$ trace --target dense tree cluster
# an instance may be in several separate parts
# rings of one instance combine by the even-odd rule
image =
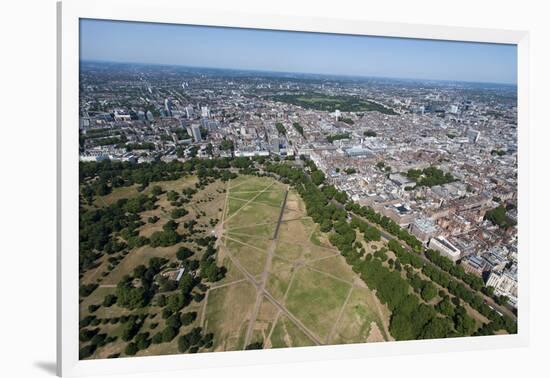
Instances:
[[[304,131],[302,126],[298,122],[294,122],[293,125],[294,129],[303,137],[304,137]]]
[[[453,276],[461,280],[467,284],[476,291],[480,291],[484,286],[484,282],[482,278],[470,273],[465,272],[462,266],[456,264],[452,261],[438,252],[433,250],[429,249],[425,251],[425,256],[433,263],[443,270],[449,273]]]
[[[515,226],[516,222],[506,215],[506,211],[505,207],[501,205],[493,209],[486,212],[485,214],[485,218],[494,224],[502,228],[507,228]]]
[[[507,316],[502,316],[488,306],[480,296],[473,290],[469,288],[464,284],[452,278],[452,276],[441,268],[428,264],[423,264],[419,256],[406,252],[402,246],[395,240],[391,240],[388,244],[388,248],[396,253],[397,257],[405,264],[410,262],[415,268],[421,268],[422,273],[427,276],[430,280],[447,289],[449,293],[469,304],[474,309],[481,314],[502,327],[497,329],[504,329],[510,333],[516,333],[516,324],[514,320]],[[439,254],[434,251],[429,254],[433,257],[432,253]]]
[[[333,112],[337,110],[344,112],[352,112],[377,111],[383,114],[392,115],[396,115],[393,109],[389,108],[377,103],[366,100],[356,96],[348,95],[328,96],[324,94],[310,92],[312,93],[294,94],[286,94],[274,96],[271,98],[276,101],[293,104],[308,109],[312,109]]]
[[[326,138],[329,143],[333,143],[335,141],[345,139],[350,139],[350,133],[340,133],[336,134],[328,135]]]
[[[178,339],[178,350],[182,353],[187,352],[194,353],[198,351],[200,347],[208,348],[212,347],[213,343],[213,334],[211,333],[204,335],[203,336],[201,327],[194,328],[186,334],[182,336]]]
[[[280,135],[286,135],[286,130],[283,124],[279,122],[278,121],[275,125],[275,126],[277,130]]]
[[[403,241],[415,251],[419,253],[422,249],[422,243],[415,237],[406,230],[400,227],[399,225],[389,218],[381,215],[369,207],[360,205],[349,201],[346,205],[346,210],[350,211],[355,214],[366,219],[371,222],[377,224],[389,233]]]
[[[117,305],[131,310],[144,307],[148,304],[155,292],[156,288],[154,285],[154,277],[159,273],[163,266],[167,263],[167,259],[153,257],[149,261],[148,267],[141,265],[138,266],[134,269],[133,276],[125,276],[117,285],[116,291]]]
[[[129,199],[121,199],[111,205],[98,209],[91,209],[81,208],[79,215],[79,252],[80,258],[79,262],[81,272],[85,271],[90,268],[95,266],[95,261],[104,253],[110,254],[119,252],[127,247],[131,248],[142,245],[147,243],[147,239],[138,235],[138,229],[143,223],[138,213],[155,208],[156,197],[140,194]],[[115,234],[121,237],[124,241],[117,241],[118,238],[113,237]]]
[[[422,170],[410,169],[407,173],[407,177],[412,180],[416,182],[417,186],[423,186],[430,187],[438,185],[441,185],[455,181],[455,179],[450,173],[446,173],[434,166],[429,167]]]

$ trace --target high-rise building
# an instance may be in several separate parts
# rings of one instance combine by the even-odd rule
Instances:
[[[476,130],[472,129],[469,129],[466,134],[470,143],[474,144],[475,143],[479,140],[480,134],[480,132]]]
[[[191,125],[191,131],[195,142],[197,143],[201,141],[202,140],[201,135],[200,127],[198,124],[195,124]]]
[[[172,116],[172,106],[171,102],[167,97],[165,100],[165,109],[167,116]]]
[[[190,105],[185,108],[186,116],[189,119],[193,117],[194,115],[193,107]]]
[[[208,118],[210,114],[209,110],[207,106],[202,106],[201,109],[201,117],[204,118]]]

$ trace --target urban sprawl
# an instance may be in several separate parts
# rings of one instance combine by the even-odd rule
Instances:
[[[328,182],[347,195],[355,203],[369,207],[392,220],[423,243],[425,247],[437,251],[484,281],[485,285],[509,307],[517,309],[517,102],[515,86],[488,84],[343,77],[204,69],[179,67],[94,63],[81,64],[80,101],[80,161],[118,160],[138,163],[220,157],[262,157],[300,162],[300,157],[308,157],[323,172]]]

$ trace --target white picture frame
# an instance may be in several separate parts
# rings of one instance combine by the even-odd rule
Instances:
[[[174,0],[147,1],[143,0],[67,1],[58,4],[58,118],[57,193],[59,206],[57,216],[57,270],[57,311],[57,373],[63,376],[74,376],[179,370],[218,366],[237,366],[281,362],[287,363],[300,361],[357,358],[418,353],[429,353],[527,346],[529,339],[529,183],[529,148],[528,143],[529,121],[529,34],[524,31],[481,29],[442,26],[371,22],[365,21],[284,16],[272,14],[248,14],[244,12],[217,12],[188,8]],[[518,177],[519,251],[518,278],[519,284],[518,333],[513,335],[459,338],[455,339],[392,342],[368,344],[339,345],[252,351],[243,351],[93,360],[78,360],[78,174],[79,22],[80,18],[117,20],[296,31],[477,42],[517,44],[518,66],[518,130],[519,148]]]

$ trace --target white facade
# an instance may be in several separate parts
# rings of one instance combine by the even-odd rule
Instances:
[[[495,293],[499,295],[503,295],[509,298],[509,303],[515,306],[517,302],[518,288],[517,275],[510,271],[506,271],[501,273],[497,272],[492,272],[487,282],[487,286],[495,287]]]
[[[455,263],[461,256],[461,251],[453,245],[446,239],[442,237],[431,238],[429,244],[429,248],[430,248],[439,252],[450,259]]]

